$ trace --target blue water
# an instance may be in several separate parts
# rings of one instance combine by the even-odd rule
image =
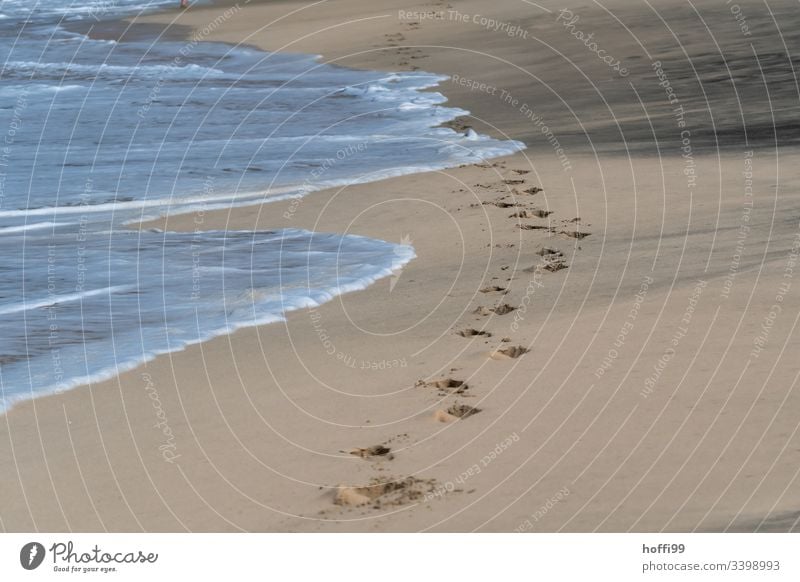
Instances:
[[[414,258],[412,247],[362,237],[295,230],[182,233],[143,231],[127,226],[143,218],[283,200],[328,187],[474,162],[520,150],[523,144],[461,134],[437,126],[466,112],[443,106],[444,96],[428,90],[444,79],[431,74],[366,72],[322,65],[315,56],[271,53],[207,42],[119,42],[93,40],[63,28],[71,20],[91,21],[141,13],[173,2],[54,0],[40,2],[7,0],[0,3],[0,249],[0,408],[21,399],[108,377],[158,355],[243,327],[279,320],[286,311],[320,304],[343,292],[363,288]],[[274,205],[276,214],[286,211],[287,203]]]

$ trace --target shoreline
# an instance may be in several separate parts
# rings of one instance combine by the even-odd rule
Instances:
[[[84,35],[95,40],[112,40],[116,42],[179,42],[194,43],[211,42],[204,39],[211,32],[203,31],[195,32],[193,25],[179,24],[173,19],[184,14],[183,10],[166,10],[144,15],[136,19],[103,20],[89,23],[74,22],[63,25],[66,30]],[[157,358],[183,351],[198,343],[203,343],[215,338],[235,333],[236,329],[213,334],[198,342],[192,342],[182,347],[148,354],[146,358],[135,363],[126,362],[115,371],[103,369],[84,377],[71,379],[57,387],[10,401],[5,409],[0,410],[0,414],[5,414],[17,404],[28,400],[61,394],[67,391],[111,380],[123,373],[134,371]],[[280,186],[270,189],[269,201],[255,202],[241,202],[224,209],[204,210],[185,210],[172,214],[173,217],[195,215],[199,212],[228,212],[232,210],[283,202],[293,206],[300,196],[280,191],[294,192],[298,186]],[[441,171],[459,165],[454,161],[439,168],[432,166],[425,169],[413,169],[403,168],[390,176],[370,178],[365,184],[412,174]],[[214,7],[198,7],[198,11],[204,9],[216,16],[212,24],[236,14],[240,8],[239,2],[216,3],[225,9],[217,17]],[[166,218],[159,217],[123,223],[133,229],[145,229],[160,227]],[[350,182],[344,182],[315,190],[311,193],[331,191],[352,186]],[[236,49],[246,48],[261,51],[256,45],[244,45],[215,40]],[[185,232],[198,231],[193,221],[179,230]],[[437,91],[443,80],[418,91]],[[240,327],[253,327],[275,323],[272,321],[246,325]],[[448,121],[435,127],[448,127],[452,122]],[[391,276],[387,274],[375,280]]]
[[[0,507],[5,530],[220,531],[665,531],[780,530],[799,500],[786,492],[794,481],[791,369],[780,358],[798,345],[789,322],[776,323],[765,355],[748,359],[747,384],[760,388],[755,394],[730,391],[753,344],[749,334],[767,314],[794,246],[795,224],[771,224],[771,210],[788,211],[797,204],[794,152],[780,152],[782,192],[747,216],[754,234],[738,259],[734,279],[727,279],[742,211],[741,197],[720,198],[715,192],[741,192],[742,156],[732,152],[696,159],[705,189],[691,192],[679,157],[620,156],[569,149],[570,171],[566,172],[548,143],[482,164],[314,192],[299,200],[176,216],[146,223],[166,229],[251,229],[291,227],[371,236],[395,242],[410,239],[419,256],[397,275],[314,308],[288,313],[285,322],[244,329],[161,357],[109,381],[22,403],[7,414],[0,457],[17,472],[6,479]],[[368,10],[349,0],[286,26],[281,35],[331,27],[339,49],[417,32],[416,28],[397,22],[341,34],[351,11],[387,10],[402,3],[388,1]],[[447,88],[448,104],[479,112],[473,122],[519,138],[532,132],[512,110],[498,110],[494,96]],[[249,40],[247,33],[293,2],[248,5],[216,34]],[[453,45],[495,46],[498,53],[517,50],[514,38],[467,37],[457,28],[447,30]],[[438,56],[421,41],[422,69],[435,72],[454,63],[453,55]],[[506,77],[499,85],[517,86],[514,76],[476,61],[472,78]],[[528,24],[531,17],[519,7],[503,6],[497,18]],[[706,366],[701,354],[725,354],[732,362],[722,369]],[[218,7],[182,14],[185,21],[208,21]],[[767,193],[776,176],[759,172],[754,189]],[[699,201],[668,205],[668,194],[688,192]],[[734,442],[752,452],[745,462],[726,454]],[[456,420],[446,412],[456,405],[481,410]],[[687,470],[685,451],[692,451],[703,474]],[[532,350],[503,357],[495,352],[517,346]],[[769,153],[755,152],[755,165],[769,166]],[[358,62],[324,46],[335,61]],[[800,304],[795,292],[786,296],[786,309]],[[557,247],[554,262],[536,252]]]

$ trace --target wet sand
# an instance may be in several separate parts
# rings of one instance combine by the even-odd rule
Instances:
[[[765,123],[786,115],[796,88],[782,79],[781,42],[771,16],[750,9],[751,38],[731,12],[706,2],[713,39],[692,9],[661,12],[663,23],[647,5],[611,4],[560,17],[554,4],[505,2],[489,7],[476,1],[411,5],[393,0],[343,0],[309,7],[299,2],[252,3],[233,10],[225,5],[156,17],[198,30],[203,38],[278,50],[319,53],[326,62],[391,71],[416,68],[453,76],[438,89],[471,113],[455,125],[526,141],[527,151],[489,163],[347,187],[265,206],[180,216],[145,226],[178,230],[294,227],[358,234],[413,244],[418,257],[399,274],[322,306],[289,314],[286,323],[246,329],[159,359],[110,381],[19,405],[6,415],[0,435],[0,517],[4,530],[199,531],[785,531],[798,529],[797,339],[800,287],[794,279],[800,239],[797,210],[800,179],[791,123]],[[574,34],[585,33],[629,72],[624,77]],[[746,61],[750,41],[763,56],[764,78],[747,81],[757,62]],[[727,56],[735,82],[713,79],[719,54]],[[787,44],[796,33],[778,16]],[[443,11],[443,18],[405,17]]]

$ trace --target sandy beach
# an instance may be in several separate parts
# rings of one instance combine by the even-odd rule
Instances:
[[[798,380],[800,285],[795,279],[800,253],[800,164],[782,98],[797,100],[798,88],[762,72],[760,82],[718,83],[715,75],[739,76],[744,59],[773,50],[778,22],[751,5],[749,36],[726,5],[707,2],[654,9],[646,3],[612,2],[565,11],[558,3],[365,0],[257,2],[253,0],[136,18],[134,26],[166,25],[185,38],[320,55],[321,62],[388,72],[418,70],[450,76],[437,87],[451,105],[471,112],[449,126],[524,142],[527,150],[480,164],[356,184],[257,206],[182,214],[147,223],[142,228],[180,231],[300,229],[360,235],[414,246],[417,257],[394,275],[317,307],[290,312],[285,322],[248,328],[151,361],[112,380],[19,403],[0,422],[0,527],[5,531],[220,531],[400,532],[787,531],[800,530]]]

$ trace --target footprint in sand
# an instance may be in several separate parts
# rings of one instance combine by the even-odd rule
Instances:
[[[468,328],[457,332],[457,335],[464,337],[483,336],[487,337],[491,337],[492,334],[489,332],[481,330],[477,330],[473,328]]]
[[[497,285],[491,285],[493,286],[488,286],[481,289],[480,290],[481,293],[502,292],[507,292],[507,289],[503,287],[495,286]]]
[[[545,230],[549,232],[555,232],[555,228],[553,227],[542,225],[519,224],[518,227],[523,230]]]
[[[462,404],[455,404],[447,409],[447,413],[457,418],[466,418],[481,412],[481,409],[466,405]]]
[[[518,207],[523,205],[519,203],[514,203],[504,202],[500,200],[494,200],[496,201],[484,202],[483,205],[493,205],[499,208],[503,208]]]
[[[419,479],[415,477],[407,477],[399,480],[373,479],[367,486],[338,486],[334,499],[334,504],[346,506],[360,506],[368,504],[372,504],[375,509],[385,506],[401,505],[420,500],[436,488],[436,481],[432,479]]]
[[[479,306],[470,313],[480,316],[487,316],[493,313],[496,315],[504,315],[511,312],[517,309],[505,303],[499,305],[492,308],[487,308],[483,306]]]
[[[546,260],[541,264],[536,266],[536,270],[542,271],[555,272],[568,268],[569,266],[564,260],[560,259],[556,259],[554,260]]]
[[[504,303],[490,309],[490,311],[497,315],[504,315],[512,312],[516,310],[517,308],[510,305],[506,303]]]
[[[453,422],[459,419],[467,418],[481,412],[481,409],[462,404],[454,404],[446,410],[440,410],[435,411],[434,416],[435,420],[442,422]]]
[[[587,237],[591,235],[591,233],[578,231],[562,231],[558,234],[562,234],[572,238],[578,239],[579,240]]]
[[[498,360],[515,359],[529,352],[530,350],[522,346],[511,346],[504,348],[500,348],[492,352],[489,356],[493,359]]]
[[[513,213],[509,215],[509,218],[522,218],[526,219],[529,218],[533,218],[533,215],[526,210],[522,210]]]
[[[528,210],[524,210],[518,211],[510,215],[509,214],[509,218],[546,218],[554,212],[538,209],[530,209]]]
[[[538,255],[543,257],[550,256],[563,256],[563,253],[559,249],[552,247],[542,247],[535,253]]]
[[[535,186],[524,190],[525,193],[533,195],[543,191],[543,189]]]
[[[524,175],[529,173],[532,171],[528,170],[512,169],[513,172],[519,175]]]
[[[383,445],[375,445],[365,448],[357,448],[349,451],[349,454],[363,458],[378,457],[386,456],[391,459],[393,455],[389,455],[391,449]]]
[[[433,388],[439,390],[440,395],[458,394],[462,394],[470,388],[465,381],[448,378],[442,379],[429,381],[421,380],[417,381],[416,386],[418,387]]]
[[[570,266],[565,261],[563,253],[557,249],[549,247],[542,247],[535,253],[543,258],[539,264],[523,269],[523,272],[543,272],[541,271],[556,272],[567,268]]]

